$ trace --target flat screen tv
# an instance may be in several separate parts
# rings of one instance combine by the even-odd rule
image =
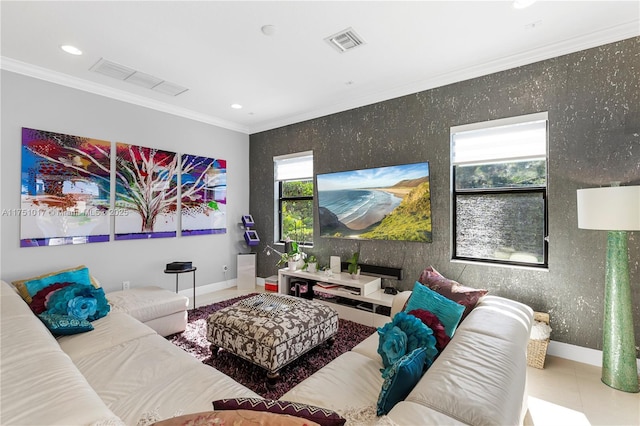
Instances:
[[[432,230],[430,200],[429,162],[417,163],[323,174],[317,174],[316,180],[318,199],[320,236],[324,237],[425,242],[432,242]]]

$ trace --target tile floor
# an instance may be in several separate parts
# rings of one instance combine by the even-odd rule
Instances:
[[[524,425],[569,425],[573,426],[592,425],[640,425],[640,393],[626,393],[611,388],[601,382],[600,378],[601,368],[557,357],[546,356],[544,369],[528,368],[529,412]]]
[[[528,426],[589,426],[640,425],[640,393],[631,394],[615,390],[603,384],[600,380],[600,368],[590,365],[552,356],[546,356],[544,369],[528,368],[528,381],[529,409],[524,424]],[[231,288],[197,296],[197,305],[201,306],[245,294],[250,292]],[[261,287],[256,287],[256,291],[260,291]]]

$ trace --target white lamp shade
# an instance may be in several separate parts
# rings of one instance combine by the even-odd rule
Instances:
[[[612,187],[581,189],[577,191],[578,228],[583,229],[622,231],[631,231],[640,230],[640,186],[627,186],[623,187]]]

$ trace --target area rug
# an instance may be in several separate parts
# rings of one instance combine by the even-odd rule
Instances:
[[[206,320],[214,312],[255,294],[250,294],[188,311],[188,322],[186,330],[182,333],[167,337],[171,342],[191,354],[199,360],[226,374],[263,397],[276,400],[297,384],[317,371],[336,357],[350,350],[359,343],[375,332],[375,328],[367,326],[339,318],[339,329],[333,344],[325,342],[283,368],[280,372],[280,378],[274,386],[268,387],[266,381],[266,374],[265,370],[226,351],[220,351],[215,357],[211,357],[210,345],[206,338]]]

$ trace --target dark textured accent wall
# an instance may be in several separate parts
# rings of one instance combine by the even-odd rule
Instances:
[[[258,275],[264,277],[275,274],[277,257],[264,254],[264,244],[273,242],[274,208],[273,156],[309,150],[313,150],[315,174],[423,161],[430,161],[433,242],[429,244],[416,243],[316,238],[309,252],[317,255],[321,263],[328,263],[330,255],[340,255],[343,261],[359,248],[363,263],[404,268],[406,278],[396,285],[401,289],[410,289],[424,267],[432,265],[445,275],[466,285],[487,288],[491,294],[512,298],[530,305],[533,309],[551,313],[552,340],[595,349],[602,349],[602,334],[606,232],[577,229],[576,189],[607,185],[614,180],[626,184],[640,184],[640,37],[619,42],[343,112],[252,135],[250,139],[250,209],[263,242],[258,251]],[[549,152],[549,267],[546,271],[450,262],[450,166],[449,131],[452,126],[532,113],[548,110],[550,129]],[[640,232],[630,232],[629,237],[630,270],[635,323],[640,325]],[[636,342],[640,343],[639,325],[636,329]]]

